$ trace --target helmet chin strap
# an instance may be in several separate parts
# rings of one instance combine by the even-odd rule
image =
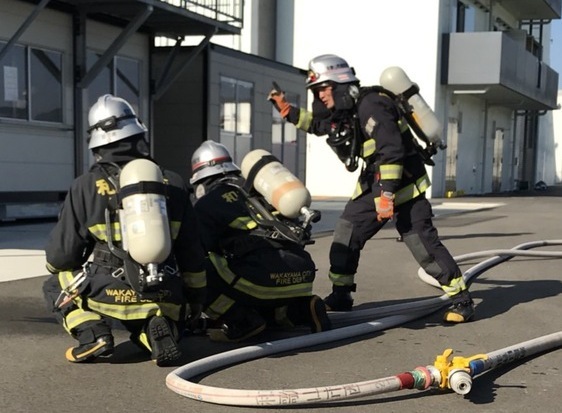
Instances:
[[[334,100],[334,108],[337,112],[341,110],[345,111],[353,109],[355,106],[356,100],[359,95],[359,87],[355,84],[340,84],[334,83],[332,87],[332,93]]]

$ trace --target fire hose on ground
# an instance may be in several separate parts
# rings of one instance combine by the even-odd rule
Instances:
[[[169,373],[166,378],[167,387],[178,394],[196,400],[214,404],[263,407],[325,403],[335,399],[339,401],[407,389],[423,390],[431,387],[448,388],[459,394],[466,394],[470,392],[474,378],[500,366],[547,351],[562,347],[562,331],[543,336],[484,354],[478,354],[471,357],[452,357],[452,348],[437,356],[433,365],[418,367],[411,371],[383,378],[353,383],[297,389],[265,390],[245,390],[221,388],[199,384],[190,380],[196,377],[224,367],[277,354],[363,335],[391,328],[428,315],[450,304],[450,299],[445,295],[413,302],[351,312],[329,314],[335,328],[330,331],[253,345],[213,355],[187,364]],[[562,245],[562,240],[533,241],[519,245],[512,249],[483,251],[455,257],[457,263],[483,257],[492,257],[466,270],[464,277],[467,285],[486,270],[515,256],[526,256],[548,258],[562,258],[562,252],[551,251],[537,252],[527,250],[538,247]],[[436,286],[435,280],[420,269],[418,274],[422,280]]]

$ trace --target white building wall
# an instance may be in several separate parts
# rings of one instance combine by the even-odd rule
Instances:
[[[482,179],[482,169],[483,161],[481,155],[483,151],[483,141],[482,137],[483,129],[483,124],[480,120],[482,109],[481,101],[477,98],[466,96],[452,98],[452,104],[451,117],[457,120],[458,124],[458,140],[457,144],[458,150],[456,172],[456,185],[454,190],[466,193],[475,193],[480,190]]]
[[[559,109],[552,112],[553,124],[554,146],[555,162],[553,178],[554,179],[553,183],[562,183],[562,110]],[[559,108],[562,104],[562,90],[558,90],[558,102]]]
[[[556,110],[550,111],[541,117],[539,124],[538,155],[535,180],[532,184],[542,181],[549,185],[562,182],[562,175],[561,165],[562,159],[561,155],[562,135],[561,128],[562,118],[560,115],[560,109]],[[550,57],[553,44],[551,37],[551,26],[545,26],[544,35],[543,48],[544,58],[545,62],[550,63]],[[562,103],[561,96],[562,91],[558,91],[558,104]],[[555,51],[559,53],[559,49]],[[561,72],[558,76],[562,76]]]
[[[342,56],[355,68],[363,86],[378,84],[380,73],[388,66],[401,66],[414,82],[419,84],[423,96],[430,106],[434,107],[439,59],[438,51],[439,39],[439,0],[407,0],[381,1],[347,0],[344,4],[339,0],[307,0],[294,2],[294,54],[293,65],[306,69],[310,58],[330,52]],[[309,135],[307,139],[307,177],[306,184],[313,196],[350,196],[354,190],[357,173],[350,174],[325,142],[325,138]]]
[[[518,189],[518,180],[524,156],[522,117],[507,109],[488,105],[476,95],[454,95],[440,84],[441,34],[454,31],[456,16],[456,0],[406,0],[380,1],[349,0],[344,3],[339,0],[278,0],[277,42],[278,60],[306,69],[310,58],[325,53],[340,54],[354,67],[364,86],[379,84],[379,75],[384,68],[391,65],[401,65],[413,80],[419,84],[423,96],[444,124],[443,134],[445,138],[452,121],[462,122],[462,130],[458,136],[458,164],[456,170],[456,190],[460,193],[475,194]],[[325,138],[308,135],[307,140],[307,186],[314,196],[349,196],[353,190],[357,174],[348,172],[325,142]],[[559,110],[541,116],[538,139],[537,180],[543,180],[549,184],[562,180],[559,142],[562,138],[560,130]],[[245,0],[245,26],[237,47],[245,52],[256,53],[259,37],[252,32],[258,25],[251,19],[256,0]],[[446,193],[447,152],[441,151],[433,158],[437,166],[428,169],[434,182],[429,195],[441,196]],[[491,22],[488,13],[480,8],[473,8],[474,18],[467,31],[489,31]],[[547,64],[550,53],[550,26],[543,27],[543,55]],[[516,19],[496,2],[494,12],[509,24],[517,25]],[[219,43],[236,47],[236,41],[227,37]],[[503,139],[496,139],[496,129],[503,129]],[[286,31],[292,28],[294,33],[287,35]]]

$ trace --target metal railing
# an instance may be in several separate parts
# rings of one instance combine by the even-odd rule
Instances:
[[[243,26],[243,0],[159,0],[163,2],[218,21],[227,23],[240,28]]]

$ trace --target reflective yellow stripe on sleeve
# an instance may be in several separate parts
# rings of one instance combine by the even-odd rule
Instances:
[[[362,157],[365,158],[369,157],[369,156],[373,155],[376,149],[376,143],[375,139],[372,138],[365,141],[362,146]]]
[[[206,274],[205,270],[200,272],[182,272],[182,279],[185,285],[189,288],[202,288],[207,285]]]
[[[89,231],[96,239],[107,242],[106,230],[107,228],[106,224],[98,224],[92,226],[88,228]],[[121,233],[120,226],[119,222],[112,222],[111,227],[113,237],[112,241],[121,241]]]
[[[380,165],[379,169],[380,171],[380,180],[398,180],[402,178],[403,169],[403,165],[397,164],[386,164],[384,165]]]
[[[430,185],[429,176],[425,175],[420,178],[414,183],[408,185],[396,192],[394,202],[395,205],[400,205],[408,201],[417,197],[428,189]],[[377,208],[380,201],[380,197],[375,197],[375,208]]]
[[[298,121],[295,126],[299,129],[306,131],[308,131],[312,122],[313,116],[312,112],[308,111],[304,108],[300,108],[299,111],[299,117]]]
[[[232,306],[235,302],[234,300],[222,294],[220,294],[205,311],[205,313],[212,319],[217,319],[225,314]]]

